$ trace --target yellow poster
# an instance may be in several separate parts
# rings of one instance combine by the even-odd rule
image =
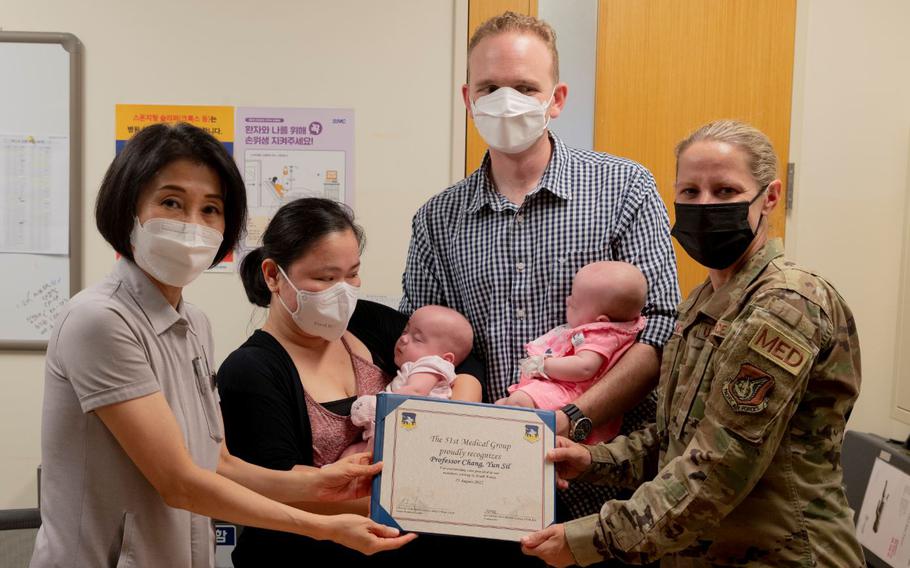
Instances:
[[[234,133],[234,106],[168,105],[152,105],[118,104],[116,108],[115,129],[116,148],[119,153],[124,143],[144,127],[161,122],[187,122],[204,130],[226,145],[229,152],[233,153]]]

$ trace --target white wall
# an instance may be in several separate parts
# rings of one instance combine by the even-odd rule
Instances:
[[[561,138],[567,145],[588,150],[593,149],[594,140],[595,92],[598,14],[598,0],[538,0],[538,17],[547,21],[555,30],[557,37],[560,81],[567,83],[569,87],[569,101],[557,120],[551,121],[549,128]]]
[[[797,162],[794,209],[788,222],[787,247],[789,256],[816,269],[834,283],[855,313],[861,341],[863,372],[862,391],[848,427],[905,440],[910,426],[891,418],[896,351],[908,348],[896,339],[899,285],[908,286],[910,282],[900,283],[901,250],[910,244],[904,241],[908,193],[910,189],[910,36],[905,28],[910,20],[910,3],[905,0],[799,0],[798,8],[793,120],[791,126],[791,161]],[[904,370],[900,380],[910,380],[910,371]]]
[[[357,213],[369,236],[363,274],[366,294],[398,294],[411,216],[417,206],[463,171],[463,109],[457,92],[464,67],[465,0],[384,0],[377,2],[330,0],[235,2],[161,0],[148,5],[114,0],[3,0],[0,25],[4,30],[73,32],[85,43],[85,283],[95,282],[109,270],[113,253],[95,232],[91,212],[98,184],[113,154],[115,103],[203,104],[355,107]],[[899,263],[910,172],[910,38],[903,29],[910,20],[910,4],[902,0],[799,0],[791,149],[797,168],[795,210],[788,224],[788,251],[795,259],[815,267],[835,283],[855,311],[862,339],[864,367],[863,391],[850,427],[900,437],[910,428],[889,418],[893,380]],[[44,358],[37,354],[1,352],[0,363],[0,508],[33,507],[36,503],[35,470],[38,460]],[[215,328],[218,360],[239,344],[255,326],[235,276],[205,275],[187,290],[187,297],[208,312]]]
[[[234,2],[161,0],[149,4],[114,0],[2,0],[0,27],[7,31],[62,31],[74,33],[85,44],[85,172],[84,176],[85,284],[94,283],[109,271],[114,254],[94,228],[92,209],[98,185],[114,153],[114,107],[116,103],[189,104],[355,108],[356,213],[369,238],[362,272],[365,294],[398,295],[413,211],[431,195],[450,184],[452,171],[463,171],[463,162],[453,165],[453,139],[463,139],[464,118],[453,120],[453,95],[461,85],[453,81],[453,66],[455,45],[464,46],[465,11],[463,1],[383,0],[379,2],[332,0]],[[36,507],[36,468],[40,460],[40,423],[43,380],[43,355],[0,351],[0,508]],[[242,342],[255,325],[236,275],[207,274],[187,289],[186,298],[202,307],[213,322],[219,361]],[[458,7],[459,37],[453,36]]]

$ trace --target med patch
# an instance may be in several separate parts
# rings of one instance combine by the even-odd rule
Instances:
[[[761,369],[749,363],[744,363],[736,376],[725,383],[722,388],[724,398],[734,411],[742,413],[755,414],[764,410],[768,405],[768,395],[774,386],[775,382],[773,377]]]
[[[798,375],[811,358],[810,351],[799,342],[791,338],[789,334],[768,323],[764,322],[749,342],[749,348],[786,370],[794,375]]]

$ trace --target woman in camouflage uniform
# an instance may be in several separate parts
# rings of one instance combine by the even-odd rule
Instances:
[[[585,565],[612,558],[637,564],[661,559],[661,566],[863,566],[864,562],[842,485],[840,454],[845,424],[860,388],[860,352],[853,316],[842,297],[826,280],[784,259],[781,240],[769,240],[768,218],[782,196],[775,154],[767,137],[747,124],[720,120],[700,128],[677,146],[676,219],[673,234],[689,255],[709,269],[709,278],[679,306],[679,320],[662,356],[657,423],[607,444],[584,446],[561,439],[551,456],[563,478],[624,485],[636,489],[630,500],[606,502],[600,513],[551,527],[523,539],[523,550],[556,566]]]

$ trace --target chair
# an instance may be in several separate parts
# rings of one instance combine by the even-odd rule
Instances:
[[[9,510],[0,510],[0,565],[4,568],[26,568],[31,558],[37,532],[41,522],[39,509],[11,509]]]

